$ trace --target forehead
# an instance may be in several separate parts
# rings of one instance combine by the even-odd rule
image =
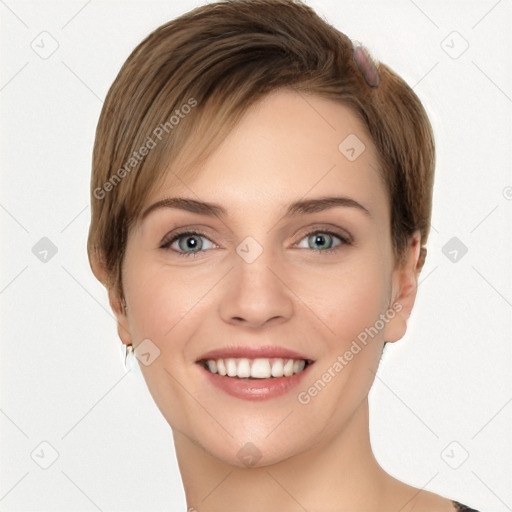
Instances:
[[[386,215],[387,195],[381,179],[376,151],[362,122],[348,106],[318,96],[285,90],[271,93],[251,107],[238,124],[206,160],[200,164],[192,179],[180,175],[179,159],[168,170],[163,186],[153,192],[143,208],[160,200],[175,196],[218,203],[234,211],[241,211],[252,206],[262,209],[281,208],[301,198],[338,195],[350,196],[356,201],[370,205],[377,215]],[[188,141],[188,151],[193,151],[195,140]]]

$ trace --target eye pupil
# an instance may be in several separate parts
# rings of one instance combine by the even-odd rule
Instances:
[[[328,237],[327,237],[323,235],[318,235],[318,234],[312,236],[313,242],[314,244],[318,244],[321,246],[322,246],[327,243],[326,241],[330,236],[329,234]],[[326,248],[330,248],[330,243],[329,246]]]
[[[198,237],[195,235],[190,235],[188,236],[180,239],[179,243],[180,249],[184,250],[189,249],[195,249],[200,245],[198,241],[197,240]],[[184,244],[180,243],[184,240],[186,240],[185,247],[181,246]]]

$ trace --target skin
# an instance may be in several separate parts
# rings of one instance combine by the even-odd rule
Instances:
[[[368,396],[380,359],[384,341],[395,342],[403,337],[416,295],[419,233],[411,237],[405,265],[395,268],[392,252],[388,195],[378,176],[377,153],[361,123],[348,107],[319,97],[280,90],[269,95],[250,109],[239,125],[204,163],[194,180],[178,180],[169,169],[166,183],[147,199],[146,206],[165,198],[178,196],[217,203],[227,208],[228,216],[220,218],[169,208],[156,209],[130,231],[122,270],[127,312],[111,289],[109,296],[122,342],[136,346],[148,337],[161,353],[149,366],[139,365],[156,404],[171,427],[188,506],[202,511],[376,511],[413,512],[454,511],[449,499],[404,484],[387,474],[376,461],[370,446]],[[208,350],[226,346],[231,340],[246,345],[276,344],[295,350],[315,360],[307,379],[288,394],[259,402],[234,398],[209,385],[195,361]],[[312,386],[361,333],[394,304],[402,307],[352,360],[307,405],[299,402],[296,395]],[[284,218],[285,207],[292,201],[344,194],[368,208],[370,216],[353,207],[340,207]],[[194,239],[203,247],[194,256],[180,257],[177,251],[186,252],[190,234],[163,250],[161,242],[178,228],[195,228],[206,231]],[[355,134],[367,147],[358,158],[351,162],[337,148],[349,134]],[[236,247],[249,235],[261,245],[263,253],[250,264],[238,255]],[[262,457],[249,468],[236,455],[247,442],[253,443]],[[328,255],[311,234],[326,235],[325,247],[336,246],[338,250]],[[353,243],[340,245],[339,235],[351,235]],[[331,239],[324,229],[335,232]]]

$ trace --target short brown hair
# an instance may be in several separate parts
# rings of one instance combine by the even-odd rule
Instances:
[[[417,95],[397,74],[381,62],[376,62],[380,80],[378,87],[369,87],[353,61],[353,41],[317,15],[313,9],[299,0],[223,0],[196,8],[154,30],[133,51],[124,64],[108,92],[98,123],[93,154],[91,189],[92,214],[87,248],[90,262],[100,262],[107,277],[103,284],[114,289],[123,297],[121,269],[129,230],[140,214],[144,198],[162,182],[168,168],[194,135],[198,141],[187,161],[186,173],[193,172],[195,164],[206,158],[235,125],[250,106],[269,92],[284,88],[320,96],[349,106],[364,124],[379,155],[380,176],[386,186],[391,212],[391,234],[396,265],[402,262],[412,233],[419,228],[422,247],[429,235],[435,162],[434,138],[428,117]],[[421,271],[427,250],[423,247],[416,271]]]

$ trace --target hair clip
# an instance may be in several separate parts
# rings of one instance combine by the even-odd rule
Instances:
[[[380,79],[377,67],[375,62],[366,47],[357,41],[353,41],[353,59],[358,69],[363,76],[367,84],[372,87],[376,87],[380,84]]]

